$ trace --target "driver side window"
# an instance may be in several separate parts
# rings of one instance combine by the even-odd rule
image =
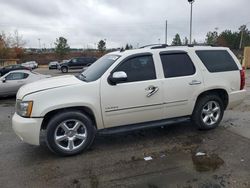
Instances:
[[[124,82],[133,82],[140,81],[151,80],[156,79],[156,75],[155,70],[153,59],[151,55],[143,55],[145,56],[140,56],[131,58],[127,60],[118,66],[115,70],[116,72],[120,71],[124,71],[127,75],[127,81]]]

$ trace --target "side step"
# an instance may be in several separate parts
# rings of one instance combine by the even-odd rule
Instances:
[[[188,116],[183,117],[173,118],[161,120],[148,122],[135,124],[126,125],[109,128],[106,128],[98,130],[98,133],[102,135],[115,134],[117,133],[130,132],[143,129],[158,127],[165,126],[172,124],[176,124],[190,121],[190,117]]]

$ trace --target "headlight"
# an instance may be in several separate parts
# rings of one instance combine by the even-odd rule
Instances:
[[[24,117],[30,117],[31,113],[32,113],[33,101],[25,101],[17,100],[16,105],[16,113],[21,116]]]

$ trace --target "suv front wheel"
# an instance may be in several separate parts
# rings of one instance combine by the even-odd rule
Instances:
[[[61,68],[61,72],[63,73],[67,73],[68,72],[68,68],[64,66],[64,67]]]
[[[218,126],[222,119],[224,112],[224,106],[222,101],[220,97],[216,95],[212,94],[201,97],[196,103],[196,105],[192,115],[192,120],[197,127],[202,130],[206,130],[215,128]]]
[[[68,111],[70,112],[65,112],[55,115],[49,122],[47,127],[46,138],[47,144],[50,149],[57,154],[65,156],[76,155],[89,148],[92,143],[94,139],[96,130],[90,118],[84,114],[78,111]]]

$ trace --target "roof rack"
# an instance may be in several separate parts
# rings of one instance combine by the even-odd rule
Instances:
[[[157,49],[169,47],[168,46],[167,44],[161,44],[163,45],[155,46],[151,47],[151,49]]]
[[[148,44],[150,45],[147,45],[140,47],[140,49],[144,48],[151,47],[151,49],[155,49],[156,47],[160,48],[164,48],[168,46],[167,44]]]
[[[151,44],[140,47],[140,49],[144,48],[151,47],[150,49],[154,49],[163,48],[177,46],[175,47],[182,46],[192,47],[199,46],[208,46],[215,47],[219,45],[210,45],[202,43],[198,43],[200,44],[191,44],[179,45],[175,45],[159,44]]]

